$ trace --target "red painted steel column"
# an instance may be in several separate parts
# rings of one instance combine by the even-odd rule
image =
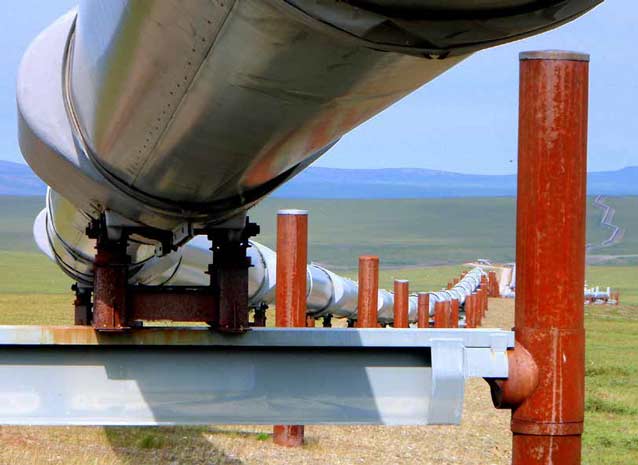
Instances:
[[[434,326],[436,328],[445,328],[449,327],[448,322],[448,314],[450,310],[450,301],[440,301],[435,303]]]
[[[379,258],[376,256],[360,256],[359,261],[358,288],[358,300],[357,323],[357,328],[376,328],[378,325],[378,284]]]
[[[97,238],[96,252],[94,267],[94,294],[93,325],[95,329],[103,331],[120,331],[128,328],[126,310],[126,299],[128,279],[127,273],[129,259],[126,253],[126,241],[109,241],[103,238]]]
[[[393,328],[409,328],[409,282],[406,280],[394,280],[394,317]]]
[[[449,326],[453,328],[458,328],[459,324],[459,302],[457,299],[453,299],[450,303],[450,311],[449,316],[450,320],[449,322]]]
[[[500,297],[500,293],[499,289],[498,280],[496,272],[490,270],[489,275],[489,283],[490,297]]]
[[[277,254],[276,277],[276,327],[305,327],[307,323],[306,318],[307,266],[307,252],[308,218],[307,212],[302,210],[280,210],[277,216]],[[299,447],[303,445],[304,437],[304,425],[274,425],[273,430],[273,439],[275,444],[288,447]]]
[[[426,292],[418,292],[417,309],[417,324],[419,328],[429,328],[429,320],[430,294]]]
[[[517,342],[528,350],[539,368],[539,384],[529,397],[512,411],[513,465],[581,464],[581,439],[584,417],[584,282],[585,248],[588,77],[588,55],[569,52],[549,51],[522,53],[520,57],[519,145],[517,215],[517,279],[515,329]]]
[[[308,216],[305,210],[280,210],[277,216],[276,307],[276,327],[304,327],[306,323],[307,239],[308,233]]]
[[[465,316],[466,328],[475,328],[475,317],[476,297],[475,293],[467,296],[465,303]]]

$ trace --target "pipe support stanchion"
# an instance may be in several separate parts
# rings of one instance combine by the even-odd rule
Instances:
[[[394,280],[394,319],[393,326],[396,328],[409,328],[409,282],[406,280]]]
[[[277,232],[276,297],[276,327],[307,327],[306,308],[307,276],[306,268],[307,262],[308,216],[306,211],[300,210],[281,210],[277,216]],[[303,445],[304,439],[304,425],[273,425],[273,440],[275,444],[288,447],[299,447]]]
[[[419,328],[429,328],[429,321],[430,317],[429,313],[430,303],[430,294],[426,292],[419,292],[417,299],[417,324]]]
[[[358,297],[357,328],[374,328],[378,327],[378,284],[379,258],[376,256],[360,256],[359,261],[358,290]]]
[[[538,385],[529,396],[512,410],[513,465],[580,464],[584,413],[584,293],[586,196],[586,164],[588,85],[588,55],[570,52],[547,51],[521,53],[520,69],[519,142],[517,215],[517,276],[515,327],[517,346],[526,347],[539,369]]]

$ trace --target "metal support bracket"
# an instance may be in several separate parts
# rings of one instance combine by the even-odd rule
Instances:
[[[256,328],[242,335],[226,335],[203,328],[137,329],[122,333],[97,332],[88,327],[0,326],[0,424],[61,425],[124,425],[223,424],[385,424],[389,425],[458,424],[461,418],[464,380],[469,376],[506,378],[508,371],[505,349],[514,345],[513,333],[499,330],[427,329],[380,329]]]

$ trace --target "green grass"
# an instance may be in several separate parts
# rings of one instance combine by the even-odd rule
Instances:
[[[44,197],[26,197],[0,196],[0,250],[11,251],[27,251],[36,252],[37,248],[33,240],[32,231],[33,222],[38,213],[45,207],[45,201]]]
[[[409,279],[412,290],[438,290],[461,271],[461,263],[481,256],[503,261],[513,259],[514,239],[514,199],[498,199],[456,199],[377,201],[328,201],[270,200],[259,206],[254,215],[262,225],[261,241],[270,246],[274,241],[274,217],[277,209],[290,207],[310,209],[310,256],[318,261],[342,268],[353,278],[358,254],[380,254],[382,265],[379,284],[389,289],[394,278]],[[587,334],[586,377],[586,426],[583,460],[586,465],[610,465],[638,463],[638,315],[638,266],[590,266],[586,271],[589,286],[611,286],[620,290],[622,305],[617,307],[589,306],[585,310]],[[72,295],[69,290],[70,280],[45,257],[35,251],[30,231],[33,218],[43,204],[42,199],[0,199],[0,324],[72,324]],[[202,429],[180,428],[157,430],[146,428],[114,428],[106,430],[113,447],[120,447],[134,454],[135,450],[164,450],[172,448],[177,441],[193,441]],[[603,251],[610,254],[636,254],[638,249],[638,214],[638,198],[609,199],[618,210],[615,222],[627,229],[622,243]],[[593,209],[589,214],[588,237],[590,241],[602,240],[607,232],[596,226],[601,214]],[[424,263],[440,263],[446,266],[417,267]],[[256,435],[256,441],[268,440],[270,435]]]
[[[600,286],[601,288],[609,286],[620,291],[620,299],[622,303],[633,305],[638,305],[638,266],[588,266],[586,273],[586,278],[588,286]]]
[[[599,306],[587,306],[586,311],[587,351],[586,362],[586,416],[584,440],[584,463],[590,465],[609,465],[637,463],[638,451],[638,306],[622,306],[617,307]]]
[[[492,198],[418,199],[380,200],[331,200],[267,199],[250,212],[251,218],[260,223],[262,232],[257,239],[270,247],[274,246],[276,213],[280,208],[302,208],[310,211],[309,238],[309,256],[315,261],[339,269],[355,269],[358,255],[377,254],[385,267],[401,267],[463,263],[481,257],[503,262],[513,261],[515,257],[515,199],[510,197]],[[0,250],[31,252],[36,250],[31,237],[31,229],[34,218],[44,205],[44,199],[35,197],[0,197]],[[637,255],[632,257],[613,260],[621,263],[638,264],[638,214],[638,197],[608,198],[608,203],[617,209],[615,222],[625,229],[624,241],[611,247],[594,251],[598,255]],[[608,237],[609,230],[599,226],[601,211],[593,206],[589,198],[587,242],[598,243]]]

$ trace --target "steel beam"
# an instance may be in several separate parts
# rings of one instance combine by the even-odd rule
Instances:
[[[87,327],[43,327],[15,326],[0,329],[0,424],[74,425],[151,425],[229,423],[240,424],[457,424],[460,420],[463,399],[462,386],[466,377],[502,378],[507,376],[508,368],[506,352],[513,344],[513,333],[499,330],[407,329],[400,331],[388,329],[256,328],[241,336],[223,335],[203,328],[143,329],[120,333],[99,333]]]

